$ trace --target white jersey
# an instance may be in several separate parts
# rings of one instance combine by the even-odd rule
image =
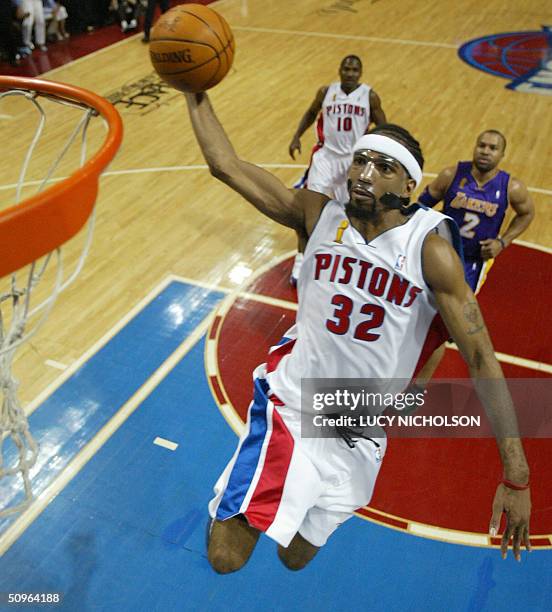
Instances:
[[[299,304],[296,325],[284,335],[296,341],[287,344],[288,354],[275,360],[269,355],[267,379],[271,389],[286,405],[298,409],[301,405],[301,380],[305,378],[334,379],[340,378],[379,379],[386,387],[382,392],[400,393],[413,375],[437,313],[433,295],[424,279],[422,269],[422,247],[427,234],[435,230],[453,243],[454,224],[449,217],[430,209],[420,208],[404,224],[386,231],[367,243],[349,221],[342,204],[332,200],[326,204],[307,244],[298,285]]]
[[[338,155],[351,155],[354,144],[364,134],[370,123],[370,86],[362,83],[348,95],[342,90],[340,81],[329,85],[327,92],[322,104],[322,109],[317,124],[317,138],[324,148]]]

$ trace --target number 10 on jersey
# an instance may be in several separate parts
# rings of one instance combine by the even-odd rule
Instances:
[[[343,117],[345,118],[338,117],[337,120],[337,131],[351,131],[352,129],[352,118],[350,117]]]

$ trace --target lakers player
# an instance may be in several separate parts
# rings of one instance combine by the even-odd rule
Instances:
[[[532,200],[523,182],[500,169],[499,165],[505,154],[506,140],[501,132],[491,129],[483,132],[477,137],[472,160],[459,162],[454,166],[443,169],[432,183],[427,186],[419,198],[420,203],[432,207],[444,200],[443,212],[455,220],[459,228],[463,246],[465,277],[475,295],[479,292],[496,257],[527,229],[534,217],[534,208]],[[423,387],[436,370],[445,352],[444,344],[435,351],[417,377],[418,386]],[[509,205],[515,213],[504,233],[500,231]]]
[[[386,119],[378,94],[368,85],[359,82],[362,72],[362,62],[357,55],[347,55],[341,62],[339,70],[340,81],[332,83],[319,89],[314,100],[302,118],[289,146],[289,153],[295,160],[295,152],[301,152],[300,138],[318,117],[316,128],[317,142],[312,151],[310,164],[303,178],[296,186],[300,187],[305,186],[310,190],[320,192],[341,202],[348,201],[347,175],[351,162],[353,145],[366,131],[371,123],[378,125],[385,123]],[[290,280],[292,285],[296,285],[300,270],[305,244],[305,237],[298,234],[298,251]]]
[[[356,508],[369,503],[386,448],[385,435],[369,438],[359,434],[357,441],[343,437],[313,438],[301,437],[301,382],[305,379],[353,378],[376,379],[393,391],[398,379],[411,379],[431,333],[439,312],[463,353],[496,436],[505,474],[495,493],[490,532],[496,536],[502,512],[506,512],[506,527],[502,542],[503,557],[513,536],[514,556],[519,560],[521,543],[530,548],[528,525],[530,511],[529,470],[517,429],[516,413],[473,293],[465,281],[452,219],[429,208],[406,206],[422,176],[423,158],[418,144],[406,130],[394,125],[379,126],[357,141],[349,174],[350,196],[347,206],[311,190],[289,190],[271,173],[238,158],[205,94],[186,94],[193,129],[212,174],[232,188],[268,217],[309,237],[299,284],[299,302],[296,324],[255,373],[254,398],[249,409],[246,429],[230,462],[215,485],[215,497],[210,503],[209,562],[219,574],[239,570],[248,560],[262,531],[277,542],[279,558],[292,571],[304,568],[339,525],[351,517]]]

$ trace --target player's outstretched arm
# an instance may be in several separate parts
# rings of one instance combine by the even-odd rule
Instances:
[[[419,196],[418,201],[429,207],[433,207],[444,198],[454,178],[456,170],[455,166],[444,168],[430,184],[426,186],[421,195]]]
[[[529,481],[529,469],[519,435],[516,414],[509,391],[500,366],[497,360],[483,319],[475,297],[464,279],[463,267],[456,253],[447,241],[437,235],[429,235],[425,242],[423,252],[424,277],[434,293],[440,313],[468,366],[477,392],[491,424],[498,446],[504,469],[504,479],[515,486],[524,487]],[[514,557],[521,560],[520,548],[523,543],[529,551],[529,519],[531,506],[529,489],[517,490],[500,483],[494,498],[490,530],[493,536],[498,531],[502,512],[506,512],[506,526],[502,541],[502,556],[506,557],[509,540],[513,537]]]
[[[198,142],[212,175],[226,184],[239,193],[265,215],[282,224],[300,230],[305,230],[305,220],[304,197],[300,197],[300,192],[288,189],[283,183],[272,174],[257,166],[239,159],[222,126],[218,120],[205,93],[186,94],[191,122]]]
[[[490,259],[496,257],[502,250],[508,246],[528,228],[534,217],[535,213],[533,201],[525,185],[518,179],[512,177],[509,185],[508,196],[509,204],[514,209],[515,214],[501,238],[489,239],[480,241],[481,249],[481,254],[484,259]]]
[[[322,86],[317,92],[315,98],[302,118],[289,146],[289,153],[293,160],[295,157],[295,153],[297,150],[301,154],[301,148],[300,139],[304,132],[313,124],[321,109],[323,101],[328,89],[328,86]]]
[[[382,107],[381,100],[378,94],[371,88],[369,96],[370,104],[370,113],[372,121],[374,122],[376,126],[387,123],[387,119],[384,111]]]

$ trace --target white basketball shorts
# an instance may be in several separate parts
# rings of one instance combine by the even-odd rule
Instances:
[[[325,194],[340,202],[349,202],[349,193],[347,187],[347,179],[349,170],[352,160],[352,155],[337,155],[323,147],[313,153],[308,171],[307,181],[306,185],[308,189]]]
[[[383,438],[375,439],[379,448],[371,440],[359,439],[354,448],[350,448],[342,438],[300,438],[300,412],[284,405],[272,394],[263,376],[264,364],[255,371],[254,398],[249,408],[246,427],[240,439],[235,453],[214,487],[215,495],[209,505],[210,517],[224,520],[240,514],[245,516],[250,525],[262,531],[282,546],[287,547],[297,532],[316,547],[322,546],[337,527],[351,517],[356,509],[369,503],[385,451],[387,441]]]

